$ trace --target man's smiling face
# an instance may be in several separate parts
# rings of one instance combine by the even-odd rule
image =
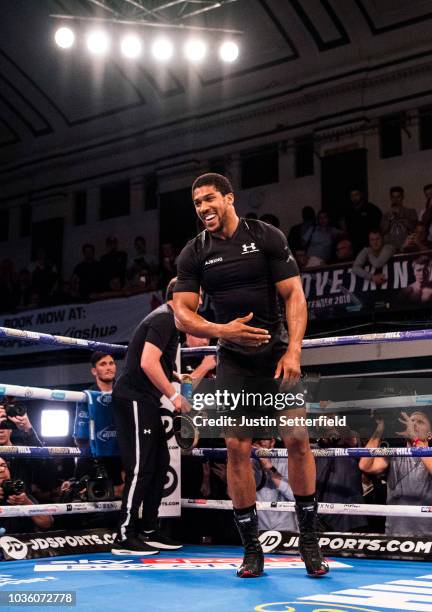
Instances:
[[[234,200],[233,194],[229,193],[224,196],[221,192],[216,189],[214,185],[204,185],[195,189],[193,195],[193,200],[197,214],[203,223],[206,229],[210,232],[218,232],[222,231],[226,222]]]

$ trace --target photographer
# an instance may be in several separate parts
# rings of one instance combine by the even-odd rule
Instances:
[[[432,505],[432,457],[399,457],[395,458],[379,457],[365,457],[360,459],[359,468],[367,474],[378,474],[387,473],[387,505],[417,505],[428,506]],[[407,447],[428,447],[432,434],[432,425],[430,416],[425,411],[416,411],[409,415],[405,412],[401,412],[398,420],[402,425],[403,431],[395,432],[406,440]],[[422,518],[391,516],[386,519],[386,535],[415,536],[430,536],[431,529],[428,521]],[[375,430],[365,448],[376,448],[380,446],[386,425],[384,418],[380,415],[375,415],[376,426]]]
[[[0,505],[4,506],[7,505],[13,506],[14,505],[34,505],[39,503],[26,489],[26,485],[23,480],[11,477],[11,472],[8,464],[4,459],[0,457]],[[40,516],[22,517],[18,517],[1,519],[0,524],[8,533],[23,532],[39,530],[49,530],[53,524],[53,517],[49,515],[38,515]]]
[[[15,398],[8,396],[0,399],[0,446],[43,446],[32,425],[27,413],[25,405],[15,401]],[[16,478],[22,479],[31,487],[37,478],[39,462],[31,461],[33,460],[20,456],[10,458],[9,464]]]
[[[25,405],[16,401],[12,396],[6,396],[0,400],[0,446],[22,445],[29,446],[43,446],[29,419]],[[12,444],[12,434],[14,439]]]
[[[335,457],[316,457],[317,473],[317,498],[319,502],[332,503],[363,503],[362,473],[359,468],[358,459],[351,457],[345,457],[343,461]],[[343,428],[324,427],[319,433],[320,436],[317,441],[320,448],[346,448],[359,446],[358,436],[347,427]],[[366,517],[355,515],[335,515],[320,516],[321,522],[327,531],[357,532],[366,530],[368,523]]]

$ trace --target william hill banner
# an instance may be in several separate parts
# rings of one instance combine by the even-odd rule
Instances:
[[[361,278],[352,272],[352,263],[331,266],[314,271],[302,271],[302,284],[308,304],[309,316],[316,319],[325,318],[331,318],[343,315],[356,315],[378,310],[426,309],[432,306],[432,251],[417,254],[395,255],[380,271],[386,278],[386,282],[378,286],[370,280]],[[372,267],[371,272],[376,272]]]

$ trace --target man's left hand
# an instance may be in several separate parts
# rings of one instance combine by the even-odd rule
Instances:
[[[10,421],[14,423],[18,430],[23,431],[27,433],[31,432],[32,426],[27,414],[25,414],[25,415],[13,417],[8,417]]]
[[[265,470],[271,470],[272,466],[271,460],[268,458],[260,457],[259,460],[261,467]]]
[[[292,352],[289,350],[282,356],[278,362],[274,376],[276,379],[282,377],[284,383],[288,384],[289,387],[293,386],[299,382],[301,374],[300,363],[300,352],[296,353]]]
[[[405,412],[400,413],[401,417],[398,420],[406,427],[404,431],[396,432],[396,434],[409,440],[414,440],[417,436],[414,428],[414,424],[409,415]]]
[[[12,495],[8,496],[7,501],[8,504],[13,505],[33,505],[31,501],[27,496],[25,492],[22,493],[18,495]]]

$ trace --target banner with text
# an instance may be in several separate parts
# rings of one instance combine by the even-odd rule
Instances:
[[[135,327],[148,313],[163,302],[159,292],[148,292],[131,297],[107,300],[99,302],[50,307],[8,315],[0,315],[0,326],[30,331],[110,343],[124,342],[129,340]],[[19,339],[5,339],[0,341],[0,356],[56,350],[60,347],[27,342]]]
[[[343,315],[358,315],[373,311],[431,308],[432,302],[432,251],[420,253],[396,255],[379,271],[386,279],[384,283],[380,285],[356,275],[352,270],[352,263],[331,266],[317,270],[303,271],[301,275],[303,286],[308,304],[309,316],[313,319],[325,318],[329,319]],[[375,269],[368,267],[364,268],[375,274]]]
[[[418,538],[414,536],[387,536],[383,534],[322,532],[319,540],[321,549],[324,555],[355,557],[364,557],[390,559],[432,560],[432,538],[428,537]],[[261,531],[259,537],[264,553],[278,553],[282,554],[293,553],[298,553],[298,534],[293,532],[284,532],[273,530]]]

